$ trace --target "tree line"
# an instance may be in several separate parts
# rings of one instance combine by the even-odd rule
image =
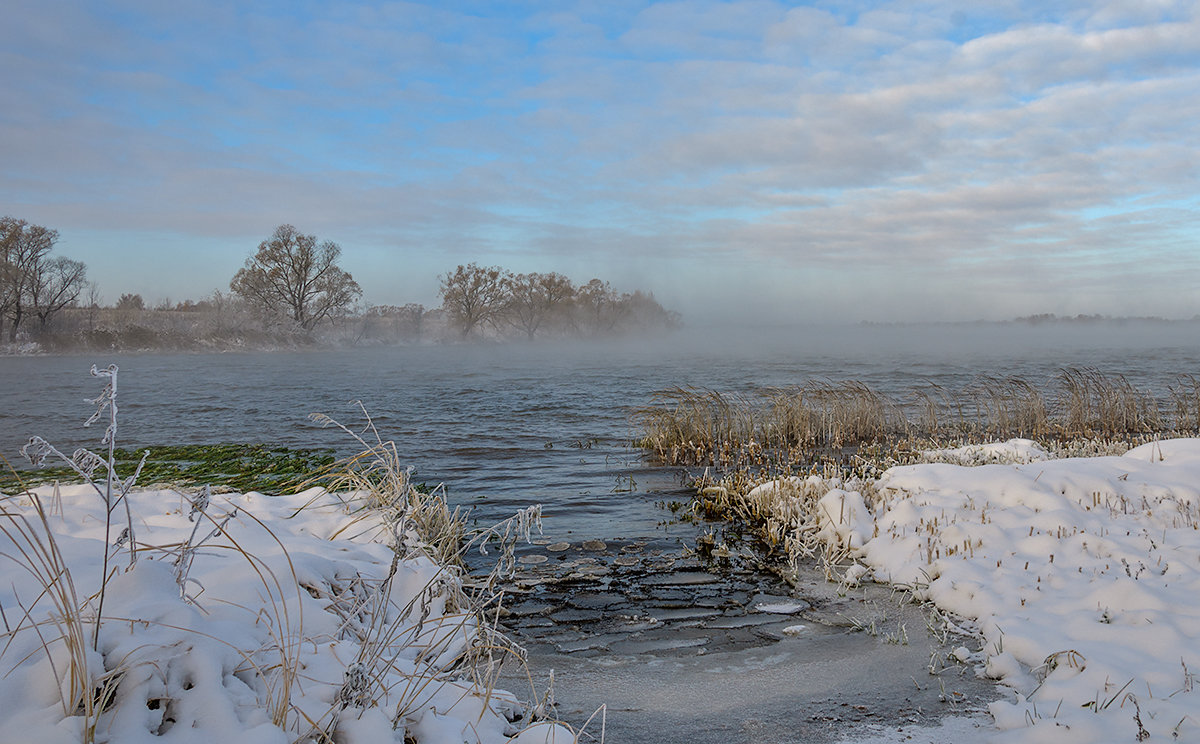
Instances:
[[[472,263],[441,276],[440,291],[443,309],[461,338],[490,334],[500,336],[515,334],[530,339],[542,336],[604,336],[639,330],[671,328],[680,322],[677,314],[667,311],[649,294],[641,292],[619,293],[607,282],[597,278],[576,287],[569,278],[557,273],[514,273],[499,267],[482,267]]]
[[[139,294],[125,293],[110,308],[99,307],[97,286],[87,281],[84,263],[48,255],[58,237],[55,231],[6,216],[0,224],[0,281],[0,325],[11,343],[21,333],[51,346],[128,347],[176,347],[342,343],[395,343],[475,339],[591,337],[674,327],[680,319],[645,292],[620,293],[598,277],[580,285],[557,273],[515,273],[502,268],[465,264],[439,277],[440,307],[428,309],[421,304],[360,306],[362,290],[351,274],[340,266],[341,246],[304,233],[291,225],[281,225],[249,256],[230,281],[228,293],[217,291],[200,300],[174,303],[164,299],[151,309]]]

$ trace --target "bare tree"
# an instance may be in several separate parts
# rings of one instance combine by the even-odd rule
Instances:
[[[617,330],[626,315],[626,306],[622,301],[623,297],[615,291],[608,282],[595,278],[580,287],[576,293],[573,320],[576,329],[589,335],[602,335]]]
[[[96,320],[97,314],[99,310],[100,294],[99,285],[94,281],[88,281],[86,287],[86,296],[84,302],[87,309],[87,330],[89,334],[95,330]]]
[[[287,316],[305,330],[310,331],[323,320],[347,310],[363,292],[352,276],[336,264],[342,249],[330,240],[318,245],[316,236],[303,234],[290,224],[277,227],[271,238],[261,243],[256,253],[235,276],[230,284],[231,291],[268,316]]]
[[[624,309],[623,316],[632,329],[677,329],[681,323],[681,319],[678,313],[666,310],[654,297],[652,293],[647,293],[637,290],[630,294],[622,295],[621,303]]]
[[[240,305],[243,303],[230,294],[222,293],[218,288],[200,302],[207,307],[211,333],[222,334],[242,330],[243,322]]]
[[[508,283],[508,301],[506,317],[513,326],[524,332],[529,339],[533,339],[546,321],[561,313],[572,299],[576,291],[572,282],[565,276],[555,273],[530,273],[510,276]]]
[[[509,272],[498,267],[480,267],[473,262],[465,266],[459,265],[456,270],[441,277],[440,291],[443,301],[443,307],[449,315],[453,324],[458,328],[463,338],[468,337],[473,330],[484,324],[495,324],[503,313],[508,301]]]
[[[38,263],[31,271],[31,276],[28,285],[31,308],[38,318],[40,330],[45,331],[49,326],[54,316],[65,307],[75,304],[87,284],[86,267],[83,262],[59,256]]]
[[[6,318],[10,323],[8,331],[9,342],[15,342],[22,322],[29,314],[37,312],[35,295],[42,292],[33,285],[47,274],[47,256],[58,239],[57,231],[10,217],[2,217],[0,221],[0,325]]]
[[[403,306],[389,305],[375,305],[367,308],[363,314],[360,325],[360,338],[414,341],[421,338],[426,311],[422,304],[409,303]]]

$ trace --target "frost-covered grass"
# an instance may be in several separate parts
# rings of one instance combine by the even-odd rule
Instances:
[[[495,575],[473,583],[453,558],[456,552],[486,541],[498,542],[501,559],[511,559],[511,543],[535,525],[536,509],[473,536],[438,495],[413,490],[392,446],[375,437],[361,456],[343,464],[342,491],[316,487],[292,494],[187,492],[135,488],[139,467],[118,474],[113,453],[117,432],[116,368],[95,372],[108,380],[92,420],[105,420],[107,456],[83,450],[68,456],[36,437],[27,450],[34,460],[58,459],[88,482],[81,486],[44,485],[0,495],[0,562],[6,580],[0,587],[0,742],[401,742],[424,744],[574,741],[576,736],[559,724],[535,721],[549,713],[494,687],[501,663],[522,663],[522,652],[496,631]]]
[[[877,477],[846,480],[816,477],[771,480],[740,496],[740,502],[754,506],[761,521],[774,520],[781,543],[795,554],[814,551],[824,558],[832,576],[849,584],[869,579],[906,588],[936,608],[934,624],[965,639],[948,661],[972,665],[1012,690],[1012,698],[989,706],[996,725],[990,737],[999,742],[1121,742],[1149,740],[1200,741],[1200,695],[1193,689],[1200,664],[1200,439],[1179,439],[1142,445],[1120,456],[1048,459],[1048,453],[1027,441],[931,453],[932,462],[890,468]]]

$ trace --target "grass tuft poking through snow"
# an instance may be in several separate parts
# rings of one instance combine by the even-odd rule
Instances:
[[[1014,689],[1015,702],[992,704],[991,711],[1000,730],[1016,730],[1001,741],[1141,741],[1146,733],[1161,738],[1200,739],[1200,702],[1194,694],[1190,668],[1200,667],[1200,439],[1184,439],[1143,445],[1119,457],[1080,458],[971,468],[932,464],[893,468],[876,483],[874,510],[866,524],[874,535],[855,555],[881,581],[912,586],[943,610],[972,621],[978,630],[986,673]]]
[[[117,369],[110,366],[96,412],[110,414],[105,439],[109,457],[81,450],[69,458],[36,437],[26,451],[36,461],[57,456],[87,480],[84,486],[45,485],[0,496],[0,558],[6,580],[0,588],[0,742],[235,742],[251,744],[306,742],[435,744],[576,741],[568,727],[536,719],[516,697],[493,686],[502,662],[523,663],[523,653],[496,631],[496,576],[471,581],[460,564],[461,550],[498,541],[501,565],[512,556],[512,544],[538,525],[536,508],[481,533],[467,531],[464,515],[447,510],[443,496],[413,489],[391,443],[381,440],[367,419],[371,440],[355,435],[365,449],[326,484],[291,494],[223,494],[135,489],[137,472],[120,479],[110,448],[116,435]],[[111,560],[124,551],[128,562]]]

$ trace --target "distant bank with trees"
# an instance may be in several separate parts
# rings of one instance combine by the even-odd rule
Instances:
[[[401,305],[363,305],[361,287],[340,264],[341,247],[283,224],[249,256],[230,281],[228,292],[217,290],[199,300],[159,300],[151,306],[138,294],[124,293],[111,305],[101,306],[99,288],[87,279],[83,263],[49,254],[58,237],[55,231],[6,216],[0,223],[0,340],[11,350],[85,350],[138,349],[215,350],[578,338],[590,338],[665,331],[679,326],[679,317],[642,291],[620,292],[598,277],[578,286],[560,273],[515,273],[499,267],[465,264],[439,277],[440,307],[428,308],[416,303]]]
[[[502,338],[514,336],[530,339],[541,337],[594,337],[673,328],[679,325],[678,315],[663,308],[651,295],[642,292],[620,293],[598,278],[576,287],[566,276],[555,273],[513,273],[499,267],[481,267],[472,263],[441,276],[440,294],[447,323],[465,340],[474,336]]]

